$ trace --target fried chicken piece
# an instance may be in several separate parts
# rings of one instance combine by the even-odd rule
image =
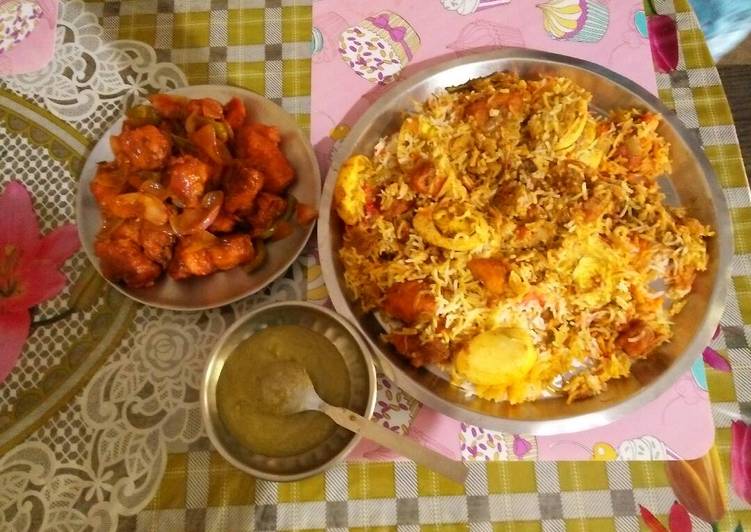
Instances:
[[[447,345],[437,340],[433,340],[426,343],[422,342],[417,334],[392,333],[386,336],[386,340],[393,345],[396,350],[416,367],[439,362],[446,360],[449,356],[450,352]]]
[[[169,208],[157,197],[151,194],[138,192],[132,192],[113,197],[107,200],[103,205],[103,210],[107,216],[114,218],[125,219],[143,219],[157,225],[162,225],[167,223],[169,215]]]
[[[206,185],[209,178],[209,168],[206,163],[191,155],[184,155],[171,159],[167,172],[168,182],[168,188],[174,199],[186,207],[197,207],[200,203],[205,191]]]
[[[264,174],[263,190],[278,194],[284,191],[294,180],[294,171],[279,147],[281,140],[278,130],[274,127],[256,123],[243,125],[237,132],[236,145],[239,158],[249,159],[252,165]]]
[[[151,286],[161,274],[162,270],[158,264],[151,260],[144,254],[142,249],[134,240],[100,240],[95,243],[95,253],[99,258],[103,275],[114,282],[123,282],[127,287],[138,288]]]
[[[250,236],[242,234],[234,234],[219,238],[204,231],[181,238],[177,245],[172,259],[168,267],[169,274],[176,280],[184,279],[193,276],[204,276],[220,270],[228,270],[253,259],[255,254]]]
[[[209,226],[208,231],[212,233],[229,233],[233,231],[239,221],[239,219],[234,215],[228,213],[223,210],[221,210],[219,214],[212,224]]]
[[[409,173],[408,178],[410,188],[420,194],[435,198],[439,196],[447,177],[438,174],[435,167],[431,162],[426,161],[421,163]]]
[[[168,224],[160,226],[155,225],[147,221],[143,221],[140,227],[139,240],[146,256],[161,265],[162,267],[166,267],[171,259],[175,242],[175,236]]]
[[[253,259],[255,254],[251,239],[248,235],[242,234],[235,234],[220,238],[218,243],[209,249],[210,258],[218,270],[228,270]]]
[[[253,209],[255,200],[262,188],[264,183],[264,177],[261,172],[251,167],[247,161],[241,161],[229,171],[227,176],[224,180],[223,186],[225,194],[224,208],[227,213],[234,214],[246,215],[251,213]]]
[[[168,266],[168,272],[170,276],[177,280],[184,279],[194,276],[201,276],[208,275],[216,270],[212,262],[208,252],[208,248],[215,244],[217,239],[215,236],[204,231],[183,237],[179,239],[174,251],[172,259]]]
[[[409,324],[429,320],[436,309],[436,302],[434,297],[430,292],[428,286],[425,282],[413,280],[393,284],[386,292],[383,307],[384,311],[392,317]]]
[[[645,357],[657,346],[664,341],[663,337],[649,327],[641,320],[631,320],[618,336],[615,343],[620,348],[630,357],[636,359]]]
[[[254,212],[247,218],[252,227],[254,235],[259,235],[272,227],[274,223],[285,211],[287,207],[287,200],[276,195],[264,192],[261,192],[256,199],[256,207]]]
[[[377,242],[377,237],[366,228],[365,228],[360,225],[348,225],[344,227],[343,242],[343,247],[348,248],[352,248],[362,255],[366,256],[370,254],[371,250],[375,249]]]
[[[156,170],[163,166],[171,153],[172,143],[169,136],[153,125],[146,125],[133,129],[125,130],[119,135],[111,137],[111,148],[119,165],[135,170]]]
[[[473,276],[482,283],[485,288],[492,294],[497,295],[501,295],[505,289],[508,272],[508,267],[502,259],[474,257],[468,263],[469,269]]]
[[[163,258],[167,252],[163,246],[167,245],[171,254],[171,242],[158,242],[155,237],[156,230],[147,229],[148,253],[141,244],[141,224],[135,220],[128,220],[97,238],[95,245],[95,252],[100,260],[100,266],[105,277],[116,282],[123,282],[127,287],[138,288],[151,286],[163,272],[156,258]]]
[[[103,205],[116,196],[124,192],[128,184],[128,175],[114,163],[100,163],[97,167],[96,175],[90,184],[90,189],[98,204]]]

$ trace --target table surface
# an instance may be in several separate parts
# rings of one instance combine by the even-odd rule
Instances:
[[[648,508],[663,521],[682,487],[671,485],[661,462],[537,462],[527,461],[472,463],[466,486],[453,485],[409,462],[342,464],[320,476],[289,485],[258,481],[229,466],[212,450],[201,424],[196,395],[204,359],[217,337],[240,315],[261,301],[289,299],[321,300],[326,295],[312,249],[307,250],[286,275],[263,293],[223,309],[196,313],[174,313],[136,305],[102,283],[80,252],[62,269],[71,283],[59,296],[37,309],[35,319],[55,318],[72,305],[77,312],[33,331],[19,363],[0,390],[0,504],[11,530],[65,526],[73,530],[315,529],[356,527],[413,529],[584,530],[635,530],[642,527],[638,505]],[[57,28],[57,52],[52,65],[40,73],[0,80],[0,184],[18,178],[31,190],[43,233],[72,218],[77,173],[91,145],[137,96],[190,84],[233,84],[254,90],[282,104],[306,128],[309,122],[311,7],[297,0],[233,0],[105,2],[63,1]],[[727,487],[731,421],[751,413],[751,256],[751,206],[741,155],[725,95],[695,19],[685,0],[655,2],[658,12],[676,19],[681,50],[677,70],[657,77],[660,96],[701,138],[732,208],[736,250],[728,304],[714,348],[730,360],[732,373],[707,368],[723,487]],[[720,530],[732,530],[739,521],[751,530],[751,508],[728,488],[728,510],[718,525]],[[694,530],[709,530],[711,525],[693,516]]]
[[[733,115],[735,125],[745,165],[747,175],[751,175],[751,101],[748,97],[749,80],[751,80],[751,57],[746,63],[730,64],[723,63],[717,66]],[[751,39],[746,46],[751,49]]]

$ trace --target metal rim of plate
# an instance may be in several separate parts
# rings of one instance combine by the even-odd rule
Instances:
[[[258,478],[278,482],[298,481],[321,473],[343,460],[362,438],[360,434],[352,433],[340,427],[336,430],[348,433],[346,443],[324,462],[317,466],[300,472],[288,474],[276,474],[253,467],[232,452],[217,433],[217,427],[222,423],[216,411],[215,399],[210,399],[209,394],[215,392],[215,387],[229,353],[239,342],[228,349],[226,345],[229,340],[251,321],[268,312],[297,311],[322,315],[329,319],[354,342],[365,366],[368,392],[363,411],[359,413],[369,420],[375,408],[377,386],[375,365],[370,352],[370,348],[356,328],[343,317],[328,308],[316,304],[299,301],[285,301],[262,305],[241,317],[222,335],[207,360],[201,381],[200,404],[202,419],[211,443],[226,460],[236,467]],[[253,455],[260,462],[267,461],[271,463],[287,460],[305,461],[296,457],[264,457],[260,455]],[[335,345],[342,356],[346,358],[345,354]],[[259,325],[255,332],[265,327]],[[333,343],[332,339],[319,332]],[[263,322],[267,327],[269,322]]]
[[[295,232],[287,238],[267,244],[268,256],[263,266],[249,275],[240,266],[228,271],[216,272],[208,276],[175,281],[165,271],[153,287],[139,289],[129,288],[109,280],[102,273],[94,248],[95,237],[101,226],[101,212],[88,186],[95,175],[97,162],[114,159],[109,143],[111,137],[120,132],[125,117],[121,117],[105,132],[89,154],[80,175],[76,199],[76,218],[79,237],[89,260],[110,285],[131,299],[154,307],[182,311],[207,310],[235,302],[258,292],[284,274],[300,254],[312,234],[315,223],[311,223],[306,227],[295,226]],[[224,103],[234,96],[242,99],[246,105],[249,117],[256,116],[257,121],[278,127],[282,136],[282,149],[295,170],[296,180],[289,190],[298,200],[318,208],[320,201],[321,180],[319,167],[308,136],[296,123],[294,118],[277,104],[253,92],[235,87],[214,85],[197,85],[177,89],[167,93],[192,98],[210,97]]]
[[[730,263],[733,252],[729,213],[723,192],[711,166],[700,146],[697,134],[686,129],[675,114],[647,90],[621,75],[594,63],[557,54],[517,48],[507,48],[497,51],[464,56],[429,67],[397,83],[361,116],[337,150],[325,181],[318,227],[319,252],[323,275],[331,299],[336,310],[354,323],[371,345],[384,372],[409,394],[430,407],[453,418],[490,429],[535,435],[551,435],[582,431],[609,424],[651,401],[667,390],[691,365],[710,340],[724,308]],[[548,399],[512,406],[505,402],[497,403],[468,395],[446,381],[440,382],[426,370],[412,368],[381,339],[379,327],[371,315],[363,313],[346,294],[338,253],[341,224],[333,208],[333,191],[338,170],[346,158],[357,153],[372,154],[374,128],[382,128],[378,136],[389,134],[404,112],[436,90],[458,85],[470,80],[504,70],[518,71],[523,74],[553,74],[563,72],[574,78],[589,79],[599,87],[615,93],[621,99],[662,114],[663,124],[659,131],[672,140],[671,159],[678,143],[685,152],[680,165],[687,164],[699,177],[699,193],[680,198],[691,214],[700,210],[709,219],[716,234],[710,241],[710,272],[697,277],[693,291],[700,285],[704,298],[689,296],[687,306],[676,318],[692,311],[700,316],[690,330],[678,330],[677,319],[673,339],[665,347],[666,355],[653,356],[634,365],[631,377],[609,381],[607,390],[600,395],[568,405],[560,405]],[[669,357],[668,349],[679,344],[684,347]],[[610,97],[602,94],[594,94],[594,100]],[[674,163],[671,179],[678,173]]]

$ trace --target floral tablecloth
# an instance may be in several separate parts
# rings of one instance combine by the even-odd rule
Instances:
[[[211,448],[201,424],[198,403],[199,379],[207,353],[220,335],[240,315],[263,300],[326,298],[313,248],[308,249],[281,280],[261,294],[222,309],[195,313],[174,313],[137,305],[102,283],[80,251],[62,268],[69,282],[63,293],[34,310],[34,327],[17,365],[0,388],[0,530],[200,530],[364,528],[510,530],[635,530],[648,525],[638,516],[640,504],[664,522],[677,496],[692,510],[681,487],[672,488],[664,463],[608,461],[566,462],[472,462],[466,486],[453,485],[410,462],[351,463],[338,466],[323,475],[290,485],[257,481],[226,464]],[[299,0],[155,0],[88,2],[69,0],[60,3],[54,62],[42,71],[0,80],[0,187],[19,179],[32,194],[42,233],[73,219],[77,175],[91,145],[133,99],[149,92],[198,83],[233,84],[260,92],[280,103],[307,128],[310,102],[311,6]],[[657,11],[675,20],[681,49],[676,70],[656,76],[661,98],[700,136],[732,208],[736,250],[727,308],[714,349],[731,361],[732,373],[706,369],[716,428],[716,447],[727,486],[731,421],[751,412],[751,204],[737,140],[720,81],[693,15],[685,0],[655,2]],[[731,531],[740,522],[751,531],[751,508],[728,488],[727,511],[716,526]],[[398,405],[400,392],[383,385],[381,392]],[[694,530],[708,530],[711,525],[692,515]]]

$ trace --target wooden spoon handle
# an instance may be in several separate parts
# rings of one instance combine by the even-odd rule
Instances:
[[[460,484],[465,482],[468,470],[463,462],[453,460],[437,452],[423,446],[414,440],[394,432],[353,412],[343,408],[324,404],[319,409],[339,425],[353,432],[371,440],[400,454]]]

